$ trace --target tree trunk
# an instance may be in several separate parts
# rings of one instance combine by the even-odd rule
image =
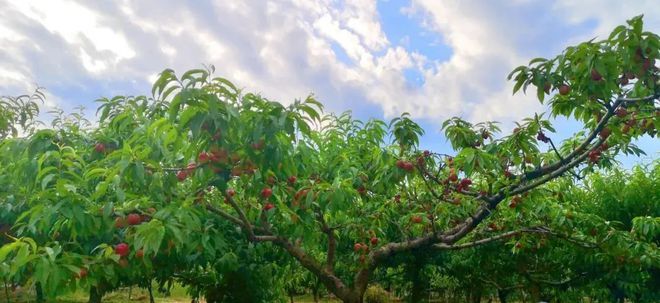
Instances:
[[[425,259],[424,257],[416,255],[413,256],[414,259],[408,267],[408,272],[412,285],[410,300],[413,303],[422,302],[426,302],[426,287],[425,282],[421,275]]]
[[[419,275],[419,271],[418,269],[414,271],[414,276],[412,276],[412,285],[410,301],[411,303],[418,302],[423,302],[424,298],[424,290],[421,279],[420,279]]]
[[[43,294],[43,290],[40,283],[36,283],[35,290],[36,288],[36,301],[37,303],[41,303],[45,302],[44,296]]]
[[[481,301],[481,293],[482,293],[480,289],[473,289],[471,292],[470,297],[472,303],[480,303]]]
[[[102,302],[103,292],[101,288],[100,287],[92,286],[91,288],[90,286],[89,298],[88,303],[100,303]]]
[[[155,303],[155,302],[152,290],[151,280],[149,280],[149,283],[147,284],[148,294],[149,292],[150,303]]]
[[[621,303],[625,302],[625,295],[623,291],[617,286],[613,284],[609,285],[608,286],[608,287],[610,290],[611,295],[613,303],[614,302]]]
[[[501,303],[506,303],[509,291],[508,290],[504,290],[498,289],[497,292],[498,298],[500,302]]]
[[[211,303],[215,303],[220,302],[224,299],[223,290],[219,289],[219,287],[208,287],[205,292],[205,296],[206,302]]]
[[[541,301],[541,290],[540,285],[536,284],[532,284],[530,288],[530,294],[532,303],[533,302],[537,302]]]
[[[363,295],[365,294],[358,295],[355,293],[350,296],[344,299],[342,299],[342,302],[347,303],[363,303]]]
[[[355,283],[355,287],[352,289],[347,287],[342,280],[337,277],[334,273],[330,272],[314,258],[305,252],[305,251],[288,241],[279,239],[281,240],[273,242],[284,249],[300,263],[305,268],[315,275],[328,290],[336,296],[345,302],[362,302],[362,297],[365,291],[369,276],[371,272],[369,268],[361,269],[356,276],[354,283]]]
[[[5,292],[6,300],[7,303],[10,303],[10,300],[8,286],[7,280],[6,278],[2,279],[4,280],[4,288]]]
[[[320,280],[317,278],[313,288],[313,298],[315,303],[318,303],[320,298],[319,294]]]

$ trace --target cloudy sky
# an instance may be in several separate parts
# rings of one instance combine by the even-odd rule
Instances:
[[[166,67],[181,72],[207,64],[214,64],[218,74],[246,89],[285,103],[312,93],[327,106],[328,111],[340,112],[351,109],[359,118],[391,118],[408,111],[428,130],[422,145],[437,150],[446,150],[446,142],[438,130],[442,120],[458,115],[473,121],[500,120],[506,125],[543,109],[533,96],[511,95],[511,85],[505,78],[509,71],[535,57],[556,55],[567,46],[596,37],[605,37],[615,26],[636,15],[644,13],[647,30],[660,32],[660,10],[657,1],[588,0],[572,1],[511,0],[505,1],[439,0],[373,1],[291,0],[205,1],[146,0],[142,1],[0,0],[0,95],[14,95],[28,92],[38,85],[46,88],[50,105],[68,110],[83,104],[93,113],[95,99],[104,96],[149,94],[153,78]],[[647,138],[639,143],[657,157],[658,142]],[[562,132],[568,132],[574,124],[560,122]]]

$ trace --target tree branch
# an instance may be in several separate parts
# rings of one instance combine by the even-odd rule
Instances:
[[[658,92],[658,93],[644,97],[632,98],[625,98],[621,97],[617,99],[624,103],[628,103],[643,102],[650,101],[655,99],[660,98],[660,92]]]
[[[250,240],[254,239],[255,235],[253,231],[253,227],[252,225],[243,211],[237,204],[235,200],[234,200],[232,196],[225,192],[223,194],[225,198],[229,203],[232,207],[239,215],[240,220],[243,222],[243,228],[245,228],[247,232],[250,239]]]
[[[527,233],[536,233],[550,235],[567,241],[585,248],[598,248],[598,243],[587,242],[553,231],[545,226],[537,226],[539,227],[525,228],[513,231],[506,232],[498,235],[470,242],[459,244],[450,245],[443,243],[434,244],[433,247],[439,250],[458,250],[477,246],[489,243],[495,241],[513,237]]]
[[[598,134],[607,124],[617,108],[624,102],[651,100],[656,98],[656,95],[652,95],[644,98],[625,98],[619,97],[606,112],[597,125],[589,134],[585,140],[581,144],[562,160],[562,159],[551,164],[539,168],[530,172],[523,174],[520,183],[538,178],[551,171],[557,170],[568,162],[569,162],[582,153],[589,145]]]
[[[587,157],[589,151],[587,148],[601,131],[604,129],[617,108],[625,102],[636,102],[652,100],[658,97],[658,95],[653,95],[642,98],[625,98],[619,97],[601,119],[597,125],[590,133],[580,145],[564,158],[554,163],[526,174],[523,177],[517,185],[510,187],[515,189],[508,194],[513,195],[530,190],[551,180],[559,176],[568,170],[579,164],[583,159]],[[604,139],[598,139],[591,149],[593,149],[603,143]],[[534,182],[527,185],[523,185],[526,181],[538,178],[542,178]],[[499,194],[505,194],[505,188]]]
[[[541,178],[531,183],[524,185],[521,182],[518,187],[509,192],[509,195],[514,195],[528,191],[539,186],[560,176],[565,172],[581,163],[588,155],[589,152],[597,147],[605,141],[601,139],[598,139],[592,148],[587,150],[577,157],[568,163],[545,175]]]
[[[532,276],[532,272],[526,270],[525,274],[526,278],[531,281],[537,283],[546,284],[556,286],[561,286],[571,282],[577,278],[584,277],[588,273],[584,272],[580,273],[576,276],[572,277],[568,277],[564,279],[559,281],[555,281],[538,279]]]
[[[511,231],[491,237],[460,244],[449,245],[444,243],[433,244],[433,247],[439,250],[456,250],[473,247],[481,245],[495,241],[512,237],[526,233],[547,233],[547,231],[541,229],[533,228],[518,229],[520,230]]]
[[[225,197],[235,210],[239,213],[240,219],[220,209],[207,204],[206,208],[210,211],[217,214],[235,224],[243,228],[249,235],[249,241],[254,242],[271,242],[288,252],[292,256],[304,267],[317,276],[326,287],[340,298],[348,298],[354,295],[345,285],[341,279],[336,276],[313,257],[300,248],[291,243],[289,240],[283,237],[274,235],[268,230],[261,228],[252,226],[247,219],[244,213],[238,206],[236,202],[232,197],[225,193]],[[333,232],[331,232],[332,236],[330,242],[334,243],[332,250],[336,250],[336,240]],[[334,231],[323,220],[323,224],[327,230]],[[264,234],[262,235],[254,235],[254,229]],[[334,261],[334,251],[331,257],[327,258]]]
[[[274,242],[278,240],[278,237],[273,235],[256,235],[253,237],[253,241],[256,242]]]
[[[553,231],[547,228],[543,227],[544,230],[545,228],[545,233],[546,233],[555,237],[565,240],[569,242],[585,248],[596,248],[598,247],[600,243],[595,243],[583,241],[570,236]],[[607,241],[607,238],[603,240],[603,243],[606,239]]]
[[[370,263],[378,263],[395,253],[409,250],[438,243],[443,243],[447,245],[452,245],[470,232],[491,213],[491,210],[495,208],[506,196],[513,195],[528,191],[549,181],[559,176],[569,169],[575,166],[587,157],[589,150],[585,151],[589,145],[597,135],[606,125],[609,120],[613,115],[615,110],[623,101],[623,99],[618,99],[602,118],[596,127],[579,146],[564,159],[556,162],[546,167],[535,170],[539,175],[532,178],[543,177],[540,179],[524,186],[525,181],[532,179],[522,178],[513,191],[507,192],[507,188],[503,188],[498,194],[490,197],[481,197],[487,203],[478,208],[476,212],[468,218],[462,223],[440,235],[434,233],[404,242],[394,243],[390,243],[371,253]],[[593,148],[601,144],[603,140],[599,139]]]
[[[429,178],[436,179],[425,170],[423,170],[422,177],[427,188],[432,195],[432,196],[438,200],[445,201],[441,196],[437,194],[437,193],[432,187],[429,183],[429,180],[424,176],[428,176]],[[439,184],[441,184],[437,182],[437,181],[435,182]]]
[[[211,206],[213,205],[206,204],[205,207],[207,210],[220,216],[241,227],[244,228],[244,224],[243,223],[240,219],[235,217],[221,209]]]
[[[556,147],[554,143],[551,138],[547,138],[548,141],[551,146],[551,147],[557,156],[560,160],[560,161],[564,161],[564,159],[561,154]],[[571,170],[572,171],[569,171],[571,174],[572,175],[579,180],[580,180],[583,178],[577,174]]]
[[[320,279],[323,284],[333,293],[343,300],[345,300],[353,295],[351,291],[346,286],[341,279],[336,276],[325,269],[321,263],[307,253],[302,249],[294,245],[286,239],[279,236],[273,243],[284,249],[300,263],[300,264],[311,272]]]
[[[321,224],[321,231],[327,235],[328,241],[326,261],[325,265],[327,270],[332,273],[334,271],[335,257],[337,244],[334,230],[328,226],[326,221],[321,210],[317,208],[315,212],[316,212],[317,221]]]
[[[232,215],[221,209],[208,204],[204,207],[209,211],[216,214],[240,227],[245,230],[247,230],[244,222],[240,219]],[[271,241],[269,242],[275,241],[275,237],[266,230],[262,228],[252,226],[252,228],[257,231],[264,235],[252,235],[255,237],[249,240],[259,242]]]

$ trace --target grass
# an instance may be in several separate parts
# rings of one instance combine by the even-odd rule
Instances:
[[[314,302],[313,297],[312,295],[305,295],[303,296],[298,296],[294,298],[294,301],[298,303],[312,303]],[[324,303],[330,303],[341,302],[341,301],[334,298],[321,298],[320,297],[319,302]]]
[[[129,288],[123,288],[107,294],[103,298],[103,303],[126,303],[149,302],[149,296],[147,289],[135,288],[130,289],[131,296],[129,300]],[[155,302],[160,303],[187,303],[191,302],[191,297],[186,294],[186,289],[176,284],[172,289],[170,296],[165,296],[157,291],[153,291]],[[83,303],[88,301],[88,293],[80,291],[75,293],[61,296],[55,303]],[[9,302],[13,303],[34,302],[34,297],[24,294],[17,297],[11,295]],[[306,295],[293,298],[296,303],[310,303],[314,302],[312,295]],[[341,302],[332,298],[321,298],[318,302],[327,303]],[[0,303],[7,303],[3,290],[0,296]]]
[[[147,289],[135,288],[130,289],[126,288],[106,294],[103,298],[103,302],[114,303],[122,303],[149,302],[149,297]],[[186,289],[176,284],[171,291],[171,296],[166,296],[154,290],[154,298],[157,303],[187,303],[191,302],[191,298],[186,293]],[[80,291],[75,293],[61,296],[54,302],[59,303],[80,303],[87,302],[88,298],[88,293]],[[26,302],[34,302],[34,297],[27,294],[17,295],[19,296],[11,296],[11,303]],[[0,297],[1,298],[0,302],[5,303],[4,292]],[[130,293],[130,300],[129,297],[129,291]]]

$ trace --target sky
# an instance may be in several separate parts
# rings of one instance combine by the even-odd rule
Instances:
[[[490,1],[462,0],[343,1],[317,0],[177,1],[173,0],[113,1],[37,0],[0,0],[0,95],[17,95],[31,92],[37,86],[44,87],[48,100],[46,105],[70,111],[77,106],[85,106],[87,115],[93,120],[97,98],[121,95],[149,95],[152,82],[163,69],[171,68],[179,73],[211,64],[216,67],[216,75],[224,77],[246,90],[286,104],[313,94],[325,105],[328,112],[352,111],[359,119],[379,118],[389,120],[407,111],[427,131],[421,142],[422,148],[446,152],[450,147],[440,130],[442,121],[457,115],[474,122],[490,120],[501,121],[505,130],[524,117],[546,111],[533,95],[512,94],[512,83],[505,78],[512,69],[536,57],[553,57],[567,47],[595,37],[605,38],[614,27],[639,14],[645,14],[646,29],[660,34],[660,8],[657,1],[586,0],[574,1],[494,0]],[[646,138],[637,143],[650,153],[645,158],[622,157],[625,166],[659,157],[660,145],[657,139]],[[565,138],[580,125],[568,121],[558,121],[556,138]]]

